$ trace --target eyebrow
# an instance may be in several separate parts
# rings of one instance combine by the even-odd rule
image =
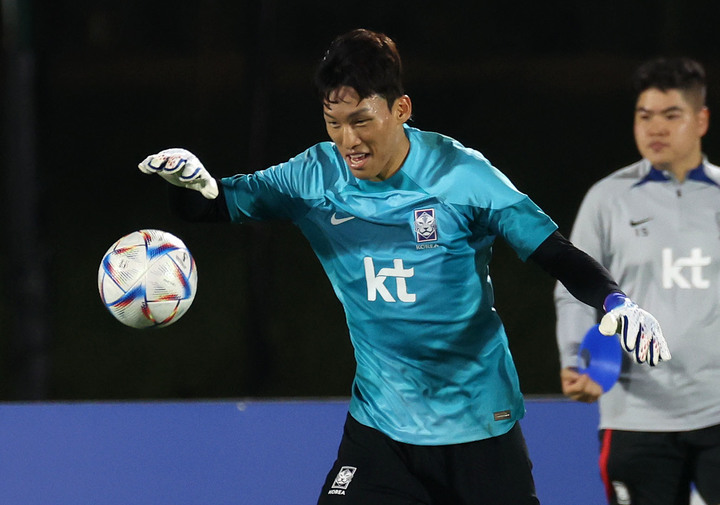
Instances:
[[[664,114],[671,112],[682,112],[683,110],[681,107],[677,106],[672,106],[667,108],[660,111],[659,112],[659,113]],[[636,112],[643,112],[653,113],[657,112],[652,110],[641,106],[636,108]]]
[[[371,108],[367,107],[363,108],[355,111],[348,115],[348,119],[352,120],[359,116],[369,112]],[[336,118],[325,110],[323,112],[324,114],[327,118],[335,120]]]

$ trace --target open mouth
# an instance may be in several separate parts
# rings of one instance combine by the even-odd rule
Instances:
[[[367,161],[369,159],[370,155],[366,153],[361,153],[357,154],[352,154],[346,155],[346,159],[349,167],[352,169],[358,169],[362,168]]]

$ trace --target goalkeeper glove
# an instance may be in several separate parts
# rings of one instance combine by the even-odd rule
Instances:
[[[150,174],[156,173],[169,182],[175,185],[199,191],[206,199],[215,199],[218,194],[218,188],[216,180],[211,176],[197,157],[185,149],[175,148],[164,150],[156,154],[149,156],[137,166],[143,173]]]
[[[601,320],[599,327],[600,332],[607,335],[619,334],[621,346],[630,354],[637,363],[647,362],[651,366],[655,366],[661,361],[671,360],[671,355],[659,324],[655,317],[641,308],[622,293],[615,292],[607,296],[604,302],[604,308],[607,312]]]

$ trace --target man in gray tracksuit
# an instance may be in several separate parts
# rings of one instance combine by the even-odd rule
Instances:
[[[564,395],[579,401],[592,402],[599,398],[600,418],[600,469],[610,504],[656,505],[687,504],[692,483],[708,504],[720,504],[720,168],[709,163],[702,155],[701,140],[708,128],[709,113],[705,103],[705,73],[700,63],[684,58],[651,60],[640,67],[633,78],[637,99],[634,120],[634,135],[642,160],[613,173],[596,183],[588,192],[579,210],[570,240],[607,268],[625,293],[658,318],[674,358],[658,367],[638,367],[625,362],[618,382],[606,394],[589,376],[577,373],[577,351],[586,330],[598,320],[592,308],[577,302],[561,285],[556,286],[557,336],[561,361],[561,378]]]

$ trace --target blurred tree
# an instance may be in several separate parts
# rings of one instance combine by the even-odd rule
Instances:
[[[4,281],[12,294],[8,299],[7,324],[3,331],[9,333],[8,346],[4,368],[7,372],[7,397],[21,400],[37,400],[46,398],[46,386],[49,373],[48,347],[51,333],[47,313],[49,299],[45,249],[41,240],[37,160],[36,117],[36,75],[32,12],[33,4],[32,0],[2,0],[4,70],[3,132],[5,195],[5,202],[8,219],[4,219],[7,229],[6,235],[7,260],[4,264]]]

